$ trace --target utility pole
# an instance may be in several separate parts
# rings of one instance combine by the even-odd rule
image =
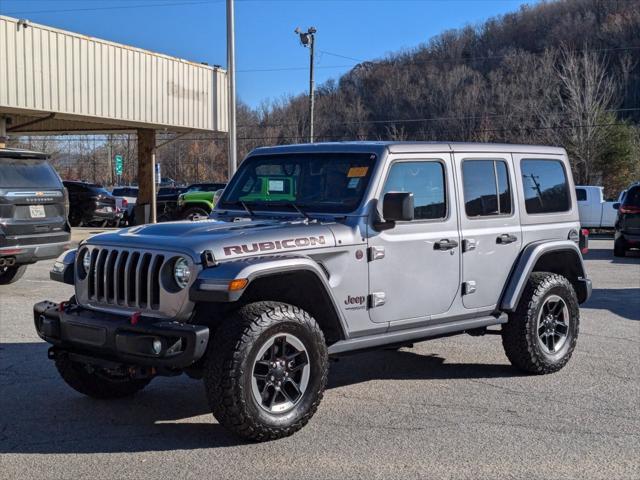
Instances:
[[[226,6],[227,22],[227,56],[228,78],[228,109],[229,119],[228,134],[229,138],[228,169],[228,179],[230,180],[237,167],[236,121],[236,101],[235,68],[235,55],[234,10],[234,0],[227,0]]]
[[[309,129],[309,142],[314,143],[314,106],[315,102],[314,81],[314,60],[315,38],[315,34],[317,31],[315,27],[310,27],[307,32],[302,32],[298,26],[294,32],[299,35],[301,43],[304,47],[309,47],[310,55],[310,69],[309,92],[309,120],[310,124]]]

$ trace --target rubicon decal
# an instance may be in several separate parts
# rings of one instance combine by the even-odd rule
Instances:
[[[240,254],[282,250],[308,247],[312,246],[325,245],[326,241],[324,236],[302,237],[279,240],[239,245],[227,246],[223,247],[224,254],[227,256]]]

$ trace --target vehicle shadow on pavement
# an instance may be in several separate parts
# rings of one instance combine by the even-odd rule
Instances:
[[[341,358],[331,365],[328,388],[336,388],[348,385],[374,380],[423,380],[446,379],[480,379],[523,376],[520,372],[509,364],[472,364],[446,363],[444,358],[437,355],[424,355],[405,350],[392,351],[388,350],[379,350]]]
[[[608,310],[614,314],[629,320],[640,321],[640,288],[601,289],[594,288],[591,297],[586,303],[582,305],[583,308]]]
[[[130,398],[104,401],[83,396],[66,385],[59,376],[52,361],[47,359],[48,344],[43,343],[2,343],[0,349],[0,453],[53,453],[100,453],[166,451],[185,449],[218,448],[239,445],[246,442],[230,433],[212,417],[202,384],[185,376],[155,379],[141,392]]]
[[[590,248],[587,254],[583,255],[585,260],[609,260],[615,264],[639,264],[638,260],[640,260],[640,250],[632,250],[627,252],[625,257],[615,257],[613,254],[613,249],[592,249]]]
[[[140,452],[229,447],[247,443],[229,432],[215,421],[210,412],[202,383],[183,376],[156,379],[144,390],[132,398],[104,401],[88,398],[74,391],[63,382],[51,361],[47,359],[47,343],[5,343],[0,346],[0,453],[35,454]],[[444,363],[444,359],[433,355],[426,356],[404,350],[400,351],[378,351],[347,357],[331,365],[328,389],[378,379],[406,379],[488,378],[518,376],[518,371],[508,365],[452,364]]]

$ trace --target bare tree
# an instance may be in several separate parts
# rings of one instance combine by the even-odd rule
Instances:
[[[558,100],[564,114],[564,127],[561,134],[564,139],[564,145],[574,156],[576,180],[580,183],[589,183],[593,180],[592,176],[597,173],[592,171],[593,166],[606,148],[607,125],[603,123],[607,111],[614,103],[616,96],[616,82],[612,75],[608,74],[606,60],[597,53],[584,49],[580,54],[563,48],[561,55],[561,62],[557,71],[562,86]]]

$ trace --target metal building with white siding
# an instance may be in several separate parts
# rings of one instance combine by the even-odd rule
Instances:
[[[108,132],[143,129],[165,130],[173,132],[198,131],[227,132],[227,75],[225,70],[156,53],[41,25],[28,23],[0,15],[0,114],[9,120],[7,127],[9,131],[23,134],[36,133]]]

